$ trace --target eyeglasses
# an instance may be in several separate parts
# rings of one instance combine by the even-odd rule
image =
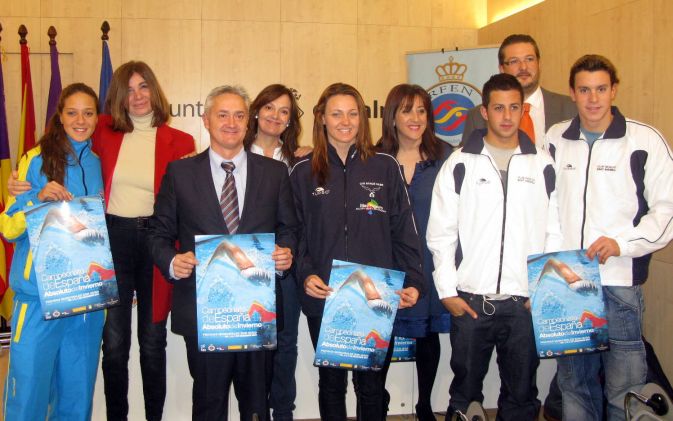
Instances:
[[[527,57],[519,58],[517,57],[504,61],[504,65],[511,66],[519,66],[522,62],[526,64],[526,65],[531,64],[537,61],[537,57],[533,56],[525,56]]]

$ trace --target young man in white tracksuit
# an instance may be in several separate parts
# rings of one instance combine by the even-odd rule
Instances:
[[[549,249],[557,250],[561,242],[555,187],[555,177],[552,158],[545,152],[536,148],[525,133],[518,130],[523,108],[523,90],[515,77],[507,74],[497,74],[484,85],[481,112],[487,123],[486,130],[475,130],[463,147],[452,154],[442,168],[435,182],[427,234],[427,242],[435,263],[434,280],[441,301],[452,315],[450,336],[452,348],[451,365],[454,375],[450,390],[450,401],[447,418],[457,411],[464,412],[471,401],[483,402],[482,385],[495,346],[502,383],[498,405],[498,420],[536,420],[540,407],[535,380],[538,364],[528,299],[527,256]]]
[[[616,94],[618,81],[616,69],[607,58],[596,55],[584,55],[572,67],[570,73],[570,95],[577,105],[578,114],[574,119],[554,125],[546,135],[545,147],[555,159],[560,215],[565,249],[587,249],[588,258],[598,256],[601,279],[606,306],[610,350],[604,353],[558,358],[558,377],[563,396],[563,420],[570,421],[603,420],[603,397],[598,372],[602,361],[605,372],[605,395],[608,400],[608,420],[624,420],[624,395],[631,390],[637,390],[645,383],[647,368],[644,344],[641,339],[643,300],[641,285],[646,281],[651,254],[667,244],[673,235],[673,156],[665,140],[657,130],[645,124],[625,118],[612,103]]]

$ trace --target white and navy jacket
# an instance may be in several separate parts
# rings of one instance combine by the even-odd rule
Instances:
[[[612,107],[613,120],[604,134],[590,147],[581,131],[579,117],[554,125],[548,132],[545,139],[545,146],[554,159],[557,176],[559,208],[565,249],[587,248],[601,236],[612,238],[619,244],[620,256],[610,258],[600,268],[602,284],[610,286],[628,286],[641,284],[646,281],[651,253],[664,247],[671,240],[673,233],[673,157],[665,139],[657,130],[645,124],[625,118],[617,108]]]
[[[546,152],[537,149],[523,131],[519,131],[519,146],[509,161],[505,192],[497,165],[483,144],[486,129],[474,131],[464,146],[450,156],[437,177],[433,192],[430,216],[426,237],[435,265],[434,280],[440,299],[458,295],[456,290],[476,294],[505,294],[528,297],[527,256],[545,251],[545,243],[548,251],[557,250],[561,242],[555,187],[555,176],[552,159]]]
[[[422,295],[425,289],[421,266],[420,243],[402,173],[396,159],[388,154],[376,153],[365,161],[361,159],[355,147],[351,145],[345,165],[341,160],[333,146],[328,144],[329,177],[324,185],[319,185],[312,173],[312,153],[295,164],[290,174],[297,214],[301,227],[300,237],[296,259],[296,272],[297,282],[302,284],[309,275],[317,275],[328,284],[333,259],[398,270],[405,272],[404,287],[415,287]],[[308,317],[318,317],[322,314],[325,300],[312,298],[303,292],[302,297],[302,309]]]

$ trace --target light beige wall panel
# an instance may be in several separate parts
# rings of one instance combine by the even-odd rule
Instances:
[[[544,0],[487,0],[487,22],[492,22],[503,18],[503,16],[509,15],[522,11],[522,8],[528,8],[535,7],[535,2],[539,3]]]
[[[281,0],[281,21],[286,22],[312,22],[353,24],[357,23],[358,11],[358,0],[344,0],[339,2],[337,8],[333,2],[309,0]]]
[[[281,26],[281,43],[283,50],[280,58],[281,64],[281,81],[289,86],[296,88],[302,95],[299,103],[305,114],[301,121],[304,128],[301,143],[306,145],[311,143],[311,128],[313,123],[312,110],[320,95],[327,86],[336,82],[348,83],[357,87],[358,83],[357,76],[357,26],[340,24],[287,23],[283,22]]]
[[[670,244],[666,247],[660,250],[653,255],[653,259],[656,260],[666,263],[670,263],[673,264],[673,243],[668,243]]]
[[[479,30],[479,44],[500,43],[504,37],[512,33],[529,33],[534,37],[540,46],[542,57],[542,85],[552,90],[567,94],[569,69],[573,62],[583,54],[594,53],[605,55],[617,66],[622,83],[619,89],[616,104],[631,117],[646,121],[652,118],[651,114],[653,91],[651,79],[642,77],[642,68],[652,68],[654,59],[653,48],[654,33],[652,28],[653,4],[651,0],[643,0],[627,3],[615,8],[600,9],[595,13],[578,15],[577,10],[582,10],[587,3],[581,0],[566,1],[558,0],[547,0],[539,5]],[[625,31],[621,28],[638,28],[638,31]]]
[[[121,18],[122,0],[100,0],[96,1],[86,0],[41,0],[41,13],[42,17],[98,17],[106,19],[117,18]]]
[[[0,3],[0,16],[2,16],[2,21],[3,27],[5,26],[4,21],[6,17],[16,17],[23,16],[28,17],[30,16],[35,17],[39,17],[41,12],[40,7],[40,0],[24,0],[20,1],[14,0],[2,0]]]
[[[237,84],[245,87],[252,100],[263,87],[269,84],[278,82],[280,77],[280,23],[262,22],[207,21],[203,21],[201,84],[200,99],[202,103],[212,88],[227,84]],[[209,144],[207,135],[202,128],[201,150]]]
[[[188,1],[180,0],[122,0],[122,18],[140,19],[144,18],[155,19],[201,19],[201,4],[202,0],[192,0]]]
[[[154,71],[170,103],[174,104],[197,103],[201,79],[202,68],[201,55],[201,21],[195,20],[124,19],[122,23],[122,43],[121,58],[117,58],[113,63],[114,68],[130,60],[141,60],[146,62]],[[172,120],[172,125],[193,135],[198,141],[200,129],[198,118],[176,118]]]
[[[463,49],[473,48],[479,46],[478,39],[478,29],[465,29],[443,28],[432,27],[432,40],[430,45],[432,49],[438,49],[445,48],[445,50],[454,49],[456,48]]]
[[[673,25],[673,2],[666,0],[654,0],[653,51],[654,73],[652,78],[646,77],[641,72],[641,78],[652,81],[654,95],[652,103],[653,107],[651,122],[663,133],[670,145],[673,145],[673,118],[671,118],[671,107],[670,100],[673,96],[673,86],[670,82],[670,73],[673,66],[673,54],[671,54],[671,46],[673,46],[673,33],[671,29]],[[668,255],[667,262],[673,263],[673,248]]]
[[[72,66],[70,69],[64,68],[63,59],[59,59],[63,86],[75,81],[85,83],[92,87],[97,92],[99,87],[102,47],[101,32],[100,27],[102,23],[102,18],[43,18],[41,22],[40,51],[48,53],[49,49],[49,39],[47,35],[48,28],[53,25],[56,29],[58,34],[56,38],[58,50],[61,56],[69,53]],[[121,50],[121,19],[116,19],[108,20],[111,27],[109,34],[110,39],[108,43],[112,62],[115,68],[120,64]],[[47,79],[45,83],[49,84],[50,68],[46,68]]]
[[[642,0],[629,3],[617,8],[598,12],[585,18],[578,27],[583,29],[584,35],[584,46],[577,51],[577,57],[585,53],[596,53],[605,55],[614,63],[618,70],[618,74],[622,82],[619,86],[616,103],[627,116],[638,120],[651,122],[653,105],[654,92],[651,78],[643,74],[643,69],[654,69],[654,32],[652,23],[654,18],[653,2],[649,0]],[[637,28],[637,30],[629,31],[622,28]]]
[[[358,87],[372,113],[371,126],[373,138],[378,139],[381,135],[381,122],[380,107],[384,105],[388,92],[393,86],[407,81],[405,52],[420,50],[431,43],[431,28],[367,25],[359,25],[358,30]]]
[[[388,25],[401,26],[430,26],[432,21],[431,18],[431,0],[359,0],[357,9],[358,13],[358,24]]]
[[[670,332],[673,325],[673,312],[670,310],[673,304],[673,284],[670,278],[673,271],[673,264],[653,261],[650,267],[650,279],[644,286],[646,309],[644,315],[644,336],[651,342],[666,373],[673,373],[673,357],[670,351],[673,347],[673,337]]]
[[[275,22],[279,20],[280,16],[280,0],[203,0],[203,6],[202,19],[207,20],[213,19],[218,20],[251,21],[270,21]]]
[[[226,84],[239,84],[245,87],[253,99],[263,87],[269,84],[278,82],[280,78],[280,23],[252,22],[213,21],[204,21],[202,46],[203,50],[202,67],[202,99],[214,87]]]
[[[486,10],[487,0],[481,0],[463,1],[455,0],[431,0],[432,26],[437,27],[462,28],[479,28],[486,24]]]
[[[582,9],[586,15],[591,15],[605,11],[617,9],[621,7],[630,3],[637,3],[639,0],[594,0],[590,1],[574,0],[575,1],[581,1]]]

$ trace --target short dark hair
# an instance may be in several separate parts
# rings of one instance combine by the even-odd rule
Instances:
[[[504,91],[515,90],[520,93],[521,101],[523,104],[524,96],[523,89],[519,81],[514,76],[504,73],[500,73],[492,76],[484,85],[482,92],[482,105],[487,108],[490,102],[490,95],[492,91]]]
[[[533,45],[537,59],[541,58],[539,48],[536,42],[530,35],[524,34],[511,34],[504,39],[501,44],[498,51],[498,59],[500,65],[504,65],[504,59],[505,61],[504,53],[504,49],[508,46],[513,44],[522,43],[528,43]]]
[[[619,80],[617,76],[617,72],[616,68],[610,60],[603,56],[594,54],[589,54],[581,57],[573,64],[570,70],[569,85],[573,90],[575,87],[575,75],[581,71],[593,72],[598,71],[604,71],[608,73],[610,77],[611,85],[619,84]]]

